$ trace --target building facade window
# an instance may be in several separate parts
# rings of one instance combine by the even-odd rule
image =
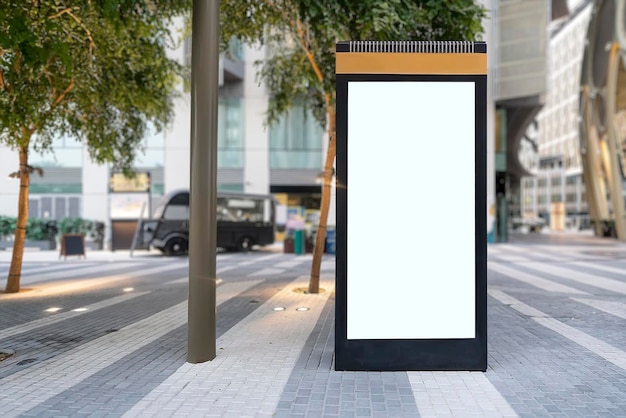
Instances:
[[[277,169],[320,169],[322,162],[322,141],[323,131],[310,112],[306,112],[301,106],[297,106],[292,109],[270,128],[270,167]]]
[[[244,152],[243,121],[243,107],[241,98],[227,97],[219,97],[218,125],[218,168],[243,168]]]
[[[56,194],[82,194],[82,183],[57,183],[53,184],[45,183],[31,183],[29,187],[29,192],[32,194],[41,194],[45,193]]]
[[[29,216],[47,218],[58,218],[66,216],[64,207],[70,208],[65,196],[50,196],[70,194],[80,195],[82,191],[82,184],[80,180],[80,169],[83,164],[83,147],[82,143],[71,137],[60,136],[52,140],[51,151],[41,153],[31,152],[29,156],[29,165],[42,168],[45,181],[41,181],[39,175],[34,175],[29,186],[29,192],[32,199],[29,199],[33,206],[29,208]],[[42,201],[39,200],[41,194],[49,194]],[[72,208],[77,207],[73,203]],[[63,214],[58,216],[54,214]]]
[[[83,146],[81,142],[73,138],[62,136],[52,140],[52,151],[41,153],[31,152],[29,156],[29,161],[30,165],[40,167],[70,167],[74,168],[82,166]]]
[[[142,143],[143,150],[137,153],[135,161],[135,167],[146,168],[164,167],[164,135],[163,131],[157,132],[155,128],[149,125]]]
[[[47,195],[29,197],[29,217],[34,218],[54,219],[59,220],[66,217],[79,217],[81,212],[80,208],[81,200],[79,196],[61,196],[55,195],[53,196]]]
[[[243,193],[244,191],[244,185],[242,184],[218,184],[217,186],[217,190],[223,192],[236,192]]]
[[[244,57],[244,44],[238,39],[234,37],[230,39],[229,44],[229,52],[231,56],[235,57],[240,60],[243,61]]]

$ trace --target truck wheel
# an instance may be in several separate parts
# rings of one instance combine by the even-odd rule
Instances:
[[[251,237],[245,236],[241,238],[240,238],[237,245],[237,250],[240,251],[249,251],[251,250],[253,245],[254,245],[254,241]]]
[[[188,242],[183,238],[179,237],[171,238],[166,242],[164,252],[166,255],[173,256],[181,256],[187,253],[188,247]]]

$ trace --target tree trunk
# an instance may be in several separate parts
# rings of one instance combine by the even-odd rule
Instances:
[[[334,107],[329,106],[327,111],[329,118],[329,144],[324,169],[324,174],[321,203],[319,222],[317,230],[312,262],[310,279],[308,293],[319,293],[319,287],[321,264],[323,254],[327,228],[327,221],[329,210],[331,194],[331,187],[333,179],[333,168],[336,152],[336,115]]]
[[[19,292],[24,248],[27,221],[28,219],[28,204],[29,182],[30,173],[28,167],[28,145],[19,147],[19,177],[20,185],[18,203],[18,214],[10,268],[5,293],[14,293]]]

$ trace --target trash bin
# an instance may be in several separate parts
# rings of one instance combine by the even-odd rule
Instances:
[[[334,228],[329,228],[327,231],[326,236],[325,249],[326,253],[331,254],[335,254],[335,246],[336,248],[335,242],[336,232]]]
[[[294,234],[294,253],[297,254],[304,254],[305,248],[305,235],[303,230],[296,230]]]

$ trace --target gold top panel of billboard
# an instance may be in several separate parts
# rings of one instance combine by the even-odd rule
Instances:
[[[359,41],[355,42],[342,42],[337,44],[336,63],[336,74],[424,74],[461,75],[487,75],[487,62],[486,45],[482,42],[420,42],[416,41],[396,42],[378,42]]]

